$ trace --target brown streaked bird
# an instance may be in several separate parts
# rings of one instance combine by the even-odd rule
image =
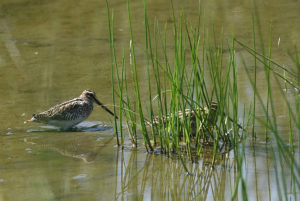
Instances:
[[[95,92],[91,90],[84,90],[80,96],[71,100],[66,101],[56,105],[48,110],[37,114],[33,114],[31,119],[24,122],[24,123],[31,122],[44,123],[56,126],[62,128],[63,130],[67,130],[76,125],[80,123],[89,117],[93,110],[93,103],[95,102],[110,114],[118,118],[117,116],[100,102],[97,98]]]
[[[217,121],[218,121],[218,117],[220,113],[218,110],[218,106],[217,102],[211,102],[210,106],[208,108],[207,106],[203,108],[196,108],[195,110],[185,109],[184,113],[187,118],[190,118],[190,121],[192,130],[192,134],[195,135],[196,125],[196,114],[200,112],[201,117],[197,119],[201,120],[199,121],[205,121],[203,120],[207,119],[207,124],[208,128],[215,126]],[[158,126],[159,122],[165,124],[169,121],[169,115],[166,116],[168,117],[160,117],[162,118],[156,117],[154,118],[152,123],[148,122],[146,123],[151,126],[157,124]],[[179,119],[182,120],[183,118],[183,113],[184,112],[180,111],[177,114]],[[240,124],[236,123],[237,127],[246,131]],[[227,116],[228,119],[233,123],[235,123],[231,117]],[[224,112],[223,115],[225,115],[226,116]]]
[[[210,107],[198,108],[196,108],[196,112],[200,111],[201,117],[204,118],[204,116],[203,111],[207,117],[205,118],[207,118],[210,125],[211,126],[213,126],[215,122],[219,121],[218,120],[218,116],[217,112],[218,104],[215,102],[211,102],[211,103]],[[196,126],[196,120],[195,111],[193,110],[189,111],[191,110],[186,108],[184,112],[186,117],[190,117],[190,120],[193,128],[194,127]],[[155,124],[159,124],[159,122],[163,123],[167,123],[167,122],[169,119],[169,115],[166,116],[168,117],[164,117],[158,118],[160,117],[156,117],[153,119],[153,123],[148,122],[146,123],[150,125]],[[180,110],[177,114],[179,119],[183,119],[183,112],[181,111]]]

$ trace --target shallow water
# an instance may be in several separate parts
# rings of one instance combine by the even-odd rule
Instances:
[[[233,194],[238,172],[233,151],[226,151],[218,156],[216,170],[210,170],[211,151],[208,147],[200,157],[198,163],[187,163],[192,175],[188,177],[178,159],[170,159],[162,155],[147,154],[142,142],[142,136],[139,140],[140,147],[132,150],[130,141],[126,139],[124,151],[116,146],[116,140],[108,115],[99,107],[95,107],[94,111],[87,121],[80,124],[73,131],[61,132],[57,128],[40,124],[23,124],[32,114],[43,111],[60,102],[79,96],[84,89],[91,89],[96,92],[99,100],[111,108],[111,81],[109,44],[106,5],[104,1],[49,1],[1,0],[0,5],[0,109],[0,200],[181,200],[229,200]],[[254,140],[250,138],[246,139],[245,160],[243,164],[243,172],[247,187],[248,200],[278,200],[276,175],[284,180],[290,194],[286,195],[288,199],[294,199],[291,184],[291,175],[287,168],[283,166],[283,172],[276,172],[275,167],[280,166],[278,160],[274,160],[273,153],[278,156],[274,134],[269,135],[271,143],[264,143],[264,128],[257,122],[256,131],[258,139]],[[293,41],[300,47],[299,1],[269,1],[257,2],[257,9],[266,46],[268,43],[270,20],[273,24],[272,58],[291,70],[295,67],[289,55],[293,47]],[[211,20],[213,15],[218,41],[222,27],[226,36],[234,31],[235,36],[250,46],[252,41],[251,3],[235,1],[202,1],[202,8],[206,15],[207,29],[211,32]],[[121,61],[122,44],[127,52],[129,48],[129,36],[126,3],[122,1],[110,1],[109,6],[114,9],[115,23],[115,36],[117,51]],[[172,45],[172,15],[169,2],[151,1],[147,2],[149,20],[157,18],[162,29],[167,21],[169,38]],[[288,121],[288,111],[281,94],[284,86],[278,87],[275,81],[273,88],[282,90],[273,90],[277,121],[282,138],[288,143],[289,126]],[[253,99],[253,90],[244,71],[241,58],[237,57],[239,77],[239,116],[242,117],[244,104],[247,109]],[[143,1],[130,1],[135,42],[143,47],[144,37]],[[174,2],[175,14],[179,14],[181,4],[184,8],[188,21],[196,23],[198,10],[198,0],[188,2]],[[253,73],[253,61],[242,47],[236,46],[236,53],[243,56],[249,69]],[[258,68],[258,90],[262,91],[266,90],[264,69],[260,64]],[[142,49],[136,48],[138,64],[142,70],[147,58]],[[291,101],[299,95],[290,86],[288,91],[284,92]],[[299,162],[299,146],[295,143],[296,149],[295,160]],[[140,70],[139,75],[141,80],[147,77],[146,71]],[[294,128],[294,142],[298,142],[298,131]],[[257,115],[261,118],[265,118],[258,105]],[[146,96],[149,90],[142,90],[142,96]],[[141,83],[141,87],[147,89],[147,83]],[[242,199],[240,190],[237,198]],[[171,53],[173,46],[168,46]],[[266,96],[262,96],[262,100],[266,100]]]

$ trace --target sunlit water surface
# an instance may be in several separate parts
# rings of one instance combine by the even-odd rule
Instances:
[[[126,139],[124,151],[117,147],[113,129],[107,114],[100,107],[96,107],[89,119],[68,132],[62,132],[55,127],[38,124],[22,124],[34,113],[41,112],[60,102],[79,96],[84,89],[92,89],[97,93],[99,100],[110,107],[111,103],[111,84],[108,27],[105,1],[49,1],[1,0],[0,5],[0,108],[0,200],[225,200],[229,200],[233,194],[238,174],[233,151],[218,154],[216,170],[212,170],[210,166],[212,150],[208,148],[203,151],[197,163],[186,164],[193,175],[187,176],[180,162],[175,158],[171,159],[163,155],[147,154],[140,136],[138,149],[131,148],[130,140]],[[290,172],[284,167],[279,175],[274,168],[280,164],[273,156],[278,154],[273,134],[269,133],[270,143],[265,143],[264,134],[265,128],[258,123],[256,128],[257,140],[249,137],[246,141],[245,157],[242,168],[247,187],[248,200],[276,200],[278,195],[277,190],[276,175],[287,182],[288,199],[294,199]],[[293,40],[300,47],[299,1],[269,1],[256,4],[264,38],[268,44],[270,22],[273,22],[273,59],[292,70],[294,64],[288,54],[293,47]],[[213,16],[218,43],[222,28],[226,36],[234,31],[235,37],[251,46],[252,38],[251,1],[208,1],[202,3],[202,10],[206,12],[207,29],[211,32],[211,22]],[[129,46],[128,20],[125,1],[110,1],[109,5],[114,11],[117,54],[121,57],[122,47],[128,52]],[[170,2],[150,1],[147,4],[151,27],[156,16],[162,28],[168,22],[169,37],[172,38],[172,15]],[[277,86],[276,82],[272,82],[277,90],[273,90],[274,102],[279,130],[288,145],[289,126],[288,121],[288,111],[281,94],[283,88]],[[253,90],[244,71],[241,59],[237,56],[239,79],[239,116],[242,117],[244,105],[248,109],[253,98]],[[134,35],[137,44],[143,46],[145,38],[144,34],[143,1],[130,1]],[[184,8],[188,22],[195,23],[198,15],[198,0],[187,2],[174,2],[175,15],[179,16],[180,4]],[[258,66],[258,91],[266,91],[264,67]],[[236,53],[243,56],[251,72],[253,72],[253,60],[243,48],[236,46]],[[137,48],[137,59],[142,70],[146,57],[143,50]],[[291,102],[299,95],[291,88],[285,94]],[[141,80],[147,78],[147,72],[140,70],[139,75]],[[299,161],[298,143],[295,144],[295,160]],[[263,114],[258,107],[257,116],[264,118]],[[173,50],[173,46],[168,46],[171,59]],[[142,90],[142,96],[147,97],[148,90]],[[298,134],[294,131],[294,141],[298,142]],[[141,83],[142,88],[148,89],[146,84]],[[241,190],[237,195],[241,200]],[[264,94],[261,100],[267,100]]]

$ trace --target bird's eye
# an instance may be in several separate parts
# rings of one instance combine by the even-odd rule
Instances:
[[[92,93],[88,93],[87,96],[92,98],[94,95]]]

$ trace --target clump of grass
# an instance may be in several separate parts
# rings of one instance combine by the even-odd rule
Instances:
[[[113,90],[120,98],[120,116],[124,115],[132,144],[137,147],[137,139],[136,128],[141,129],[146,150],[153,153],[154,147],[160,146],[161,153],[166,153],[169,157],[176,153],[187,171],[183,158],[185,157],[194,162],[200,154],[204,144],[212,144],[214,148],[214,156],[212,160],[212,166],[214,167],[216,153],[220,148],[220,143],[235,145],[239,140],[238,110],[237,71],[235,62],[234,39],[229,47],[230,57],[228,65],[223,63],[223,42],[219,48],[216,44],[216,34],[213,27],[214,40],[211,45],[204,22],[202,34],[200,30],[201,14],[201,7],[199,3],[199,15],[195,27],[186,22],[184,10],[181,8],[180,17],[176,20],[172,0],[171,4],[173,13],[173,25],[174,65],[169,62],[167,44],[167,24],[162,32],[156,19],[153,32],[149,25],[146,6],[146,2],[144,0],[145,26],[145,48],[142,47],[146,55],[146,66],[149,95],[148,100],[142,100],[140,93],[138,74],[136,67],[134,35],[131,24],[130,7],[128,0],[127,4],[131,43],[130,52],[130,65],[132,78],[134,86],[134,98],[130,97],[127,81],[125,56],[123,50],[122,69],[121,73],[118,69],[113,38],[113,26],[109,25],[112,61],[112,78],[114,73],[117,78],[118,88],[112,83]],[[208,90],[206,82],[208,77],[212,84],[212,91]],[[152,95],[152,85],[156,86],[156,95]],[[121,146],[123,146],[124,135],[121,130]],[[199,48],[202,42],[202,54],[199,58]],[[217,108],[213,108],[213,101],[217,101]],[[146,125],[151,125],[151,135]],[[160,62],[159,51],[164,57]],[[137,113],[133,105],[134,101],[137,105]],[[187,65],[191,66],[191,71],[186,70]],[[150,74],[153,74],[155,79],[151,80]],[[231,109],[233,118],[228,115]],[[108,20],[111,21],[108,11]],[[120,117],[120,126],[123,121]],[[147,101],[147,105],[141,104]],[[223,41],[223,32],[221,36]],[[146,110],[148,115],[144,114]]]

